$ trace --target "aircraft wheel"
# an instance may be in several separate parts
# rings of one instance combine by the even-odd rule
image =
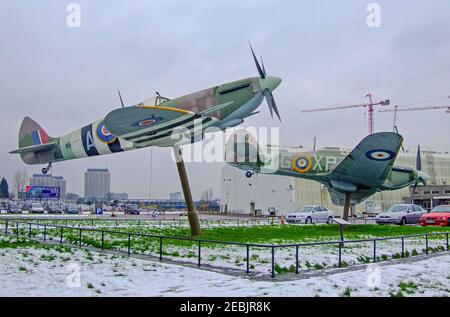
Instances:
[[[42,174],[45,174],[43,175],[47,174],[48,170],[47,168],[42,168]]]
[[[249,178],[250,178],[254,175],[253,174],[251,171],[247,171],[246,173],[246,177]]]

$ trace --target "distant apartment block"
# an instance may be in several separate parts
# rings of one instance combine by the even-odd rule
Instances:
[[[108,196],[110,192],[110,174],[108,169],[88,169],[85,173],[85,186],[84,197],[86,201],[105,201],[109,199]]]

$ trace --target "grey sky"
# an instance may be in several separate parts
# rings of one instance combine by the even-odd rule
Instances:
[[[175,97],[218,84],[257,74],[246,41],[251,40],[258,55],[263,55],[267,72],[283,78],[283,84],[274,92],[283,120],[282,124],[270,119],[266,104],[262,105],[260,114],[249,119],[245,125],[260,126],[281,126],[281,144],[312,146],[312,137],[317,136],[319,146],[333,146],[354,147],[367,133],[367,118],[362,109],[306,114],[301,114],[300,109],[364,101],[364,95],[370,92],[380,98],[390,98],[393,104],[405,105],[433,98],[445,98],[450,95],[450,26],[448,1],[377,1],[381,6],[382,28],[375,29],[366,27],[366,5],[374,1],[234,1],[75,1],[81,5],[81,28],[67,28],[66,23],[68,1],[10,1],[0,2],[0,87],[1,105],[0,174],[12,182],[13,171],[24,166],[19,157],[6,153],[17,147],[17,136],[21,120],[26,115],[32,116],[52,136],[62,135],[100,118],[119,104],[116,89],[120,88],[126,104],[137,103],[158,91],[169,97]],[[117,192],[127,191],[133,197],[149,197],[149,148],[115,155],[64,162],[54,166],[53,174],[67,177],[68,191],[83,194],[83,172],[89,167],[108,167],[112,174],[112,191]],[[450,151],[450,114],[438,111],[400,113],[399,130],[404,135],[406,148],[415,148],[420,141],[423,149]],[[170,149],[154,148],[152,197],[164,197],[180,188],[174,163],[169,159]],[[211,186],[217,196],[220,191],[220,170],[223,164],[191,163],[187,166],[194,195],[197,199],[203,190]],[[391,130],[392,114],[376,114],[376,131]],[[26,166],[29,174],[39,172],[42,166]]]

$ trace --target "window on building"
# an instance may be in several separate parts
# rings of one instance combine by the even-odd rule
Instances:
[[[438,194],[441,192],[439,191],[432,191],[432,193],[433,195]]]
[[[429,195],[432,193],[429,191],[425,191],[424,190],[423,195]]]

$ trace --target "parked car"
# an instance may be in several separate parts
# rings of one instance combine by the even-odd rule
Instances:
[[[73,207],[69,207],[65,209],[65,213],[70,214],[77,214],[79,213],[77,209],[78,208]]]
[[[55,214],[62,214],[62,212],[61,208],[57,207],[52,207],[54,208],[49,208],[48,211],[48,213]]]
[[[23,213],[22,212],[22,210],[18,205],[14,204],[10,204],[7,210],[8,213],[19,214]]]
[[[333,212],[327,208],[319,205],[313,205],[309,206],[305,206],[292,213],[288,214],[286,218],[286,223],[306,223],[304,224],[313,223],[331,223],[333,218]]]
[[[44,213],[44,209],[42,205],[38,203],[32,203],[31,206],[31,210],[30,208],[31,213],[39,213],[43,214]]]
[[[127,215],[139,215],[140,213],[141,212],[137,209],[128,209],[124,212],[126,216]]]
[[[420,219],[423,214],[427,213],[427,211],[421,207],[417,205],[413,204],[393,204],[387,211],[383,213],[378,214],[375,219],[377,224],[396,224],[400,225],[411,224],[418,224]]]
[[[420,219],[420,225],[423,226],[450,226],[450,205],[440,205],[432,209],[430,213],[423,215]]]

